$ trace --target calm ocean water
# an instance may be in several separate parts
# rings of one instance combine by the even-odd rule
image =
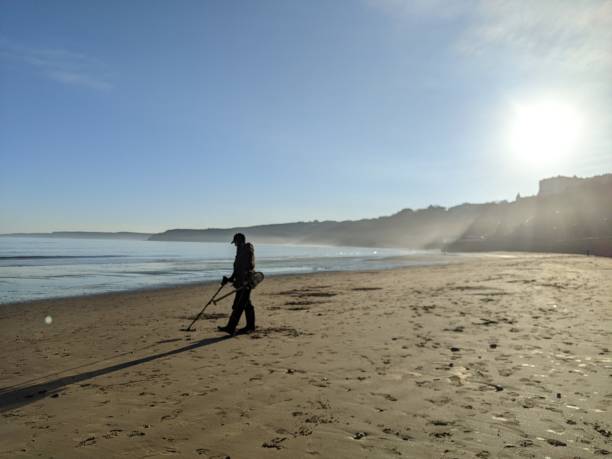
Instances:
[[[114,240],[0,237],[0,304],[39,299],[158,287],[205,281],[220,280],[222,276],[230,274],[235,250],[232,245],[223,243],[203,243]],[[256,244],[257,269],[268,276],[277,274],[382,269],[401,266],[447,263],[448,259],[440,254],[389,249],[292,245],[276,245]]]

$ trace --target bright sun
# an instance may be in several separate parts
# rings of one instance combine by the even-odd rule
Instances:
[[[562,160],[576,151],[580,145],[583,129],[583,118],[576,108],[569,104],[558,100],[535,100],[531,102],[514,104],[509,133],[509,143],[515,158],[534,164],[549,164],[553,162]]]

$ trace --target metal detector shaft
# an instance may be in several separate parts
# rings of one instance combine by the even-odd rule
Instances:
[[[221,284],[221,285],[210,300],[209,301],[203,308],[190,324],[185,330],[187,331],[191,331],[191,328],[195,322],[199,319],[204,312],[205,310],[210,304],[215,302],[215,298],[223,288],[226,284]]]
[[[219,302],[225,298],[239,291],[243,290],[248,286],[243,286],[228,293],[216,299],[214,299],[213,298],[212,303],[216,305]]]

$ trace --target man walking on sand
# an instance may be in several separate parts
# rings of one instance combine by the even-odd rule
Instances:
[[[255,268],[255,263],[254,248],[252,244],[247,242],[244,234],[240,233],[236,233],[233,237],[232,243],[236,245],[236,255],[233,267],[233,274],[229,277],[223,276],[223,284],[231,282],[236,289],[241,289],[236,292],[232,308],[232,312],[226,326],[218,326],[219,330],[233,335],[235,332],[243,311],[245,312],[246,322],[246,326],[237,331],[240,333],[249,333],[255,330],[255,315],[254,308],[250,300],[251,288],[249,284],[249,277],[253,272]]]

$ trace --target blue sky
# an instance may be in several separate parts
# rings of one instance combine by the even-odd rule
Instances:
[[[400,209],[506,199],[537,192],[537,179],[560,174],[588,176],[612,171],[612,0],[544,0],[538,1],[472,0],[445,2],[439,0],[267,1],[24,1],[0,3],[0,231],[99,230],[160,231],[175,227],[206,228],[318,219],[353,219],[392,214]],[[555,145],[528,129],[520,145],[556,146],[544,153],[514,151],[508,138],[515,106],[540,107],[542,99],[567,108],[582,127],[578,141],[564,141],[562,120],[548,129],[561,133]],[[536,110],[536,120],[552,110]]]

